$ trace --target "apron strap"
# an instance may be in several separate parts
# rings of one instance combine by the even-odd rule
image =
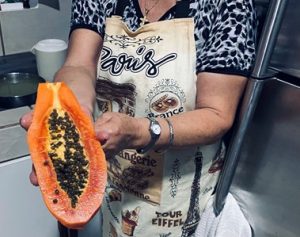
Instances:
[[[115,15],[120,16],[122,17],[125,9],[126,7],[127,5],[128,7],[129,1],[127,0],[117,0],[117,3],[115,11]]]
[[[178,1],[175,8],[175,18],[187,18],[189,15],[190,1],[188,0],[180,0],[182,1]]]

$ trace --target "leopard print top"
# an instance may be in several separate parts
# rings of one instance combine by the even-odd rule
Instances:
[[[202,71],[248,76],[251,71],[255,55],[256,21],[254,8],[252,0],[190,0],[190,8],[189,17],[194,17],[195,27],[195,37],[197,57],[197,63],[196,67],[197,73]],[[117,0],[73,0],[72,7],[71,32],[78,28],[86,28],[94,31],[98,33],[103,37],[105,32],[105,19],[115,13]],[[128,0],[128,4],[123,13],[123,19],[129,28],[133,31],[139,28],[141,21],[142,13],[137,0]],[[168,10],[160,20],[165,20],[175,18],[175,7]]]

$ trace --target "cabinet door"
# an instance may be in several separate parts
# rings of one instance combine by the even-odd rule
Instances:
[[[18,237],[22,236],[27,237],[59,237],[56,219],[50,214],[43,201],[39,188],[32,185],[29,181],[29,175],[31,168],[31,162],[30,157],[25,157],[10,161],[1,163],[0,164],[0,226],[0,237]],[[94,236],[101,237],[100,230],[100,216],[98,213],[86,226],[83,230],[78,231],[78,237],[89,237]]]
[[[39,188],[30,184],[29,179],[29,173],[31,169],[31,161],[29,156],[22,158],[7,162],[0,163],[0,188],[1,192],[0,199],[0,237],[18,237],[22,236],[39,237],[58,237],[59,235],[56,221],[49,212],[43,202]]]

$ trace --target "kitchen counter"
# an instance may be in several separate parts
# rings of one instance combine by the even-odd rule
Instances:
[[[29,52],[24,52],[26,53],[12,54],[14,55],[1,56],[0,59],[0,74],[2,74],[12,72],[22,72],[37,73],[36,63],[35,56],[33,53]]]
[[[13,109],[9,109],[4,111],[0,111],[0,148],[1,146],[0,153],[0,164],[6,161],[16,159],[25,156],[29,154],[26,138],[26,133],[24,129],[19,125],[19,120],[23,114],[30,112],[30,108],[26,106],[25,107],[21,107]]]

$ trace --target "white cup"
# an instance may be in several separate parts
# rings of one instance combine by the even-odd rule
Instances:
[[[52,82],[54,78],[55,73],[60,69],[64,62],[66,57],[67,51],[67,44],[65,41],[57,39],[46,39],[41,41],[40,41],[35,45],[32,47],[32,51],[35,55],[36,56],[36,60],[37,68],[39,76],[50,82]]]

